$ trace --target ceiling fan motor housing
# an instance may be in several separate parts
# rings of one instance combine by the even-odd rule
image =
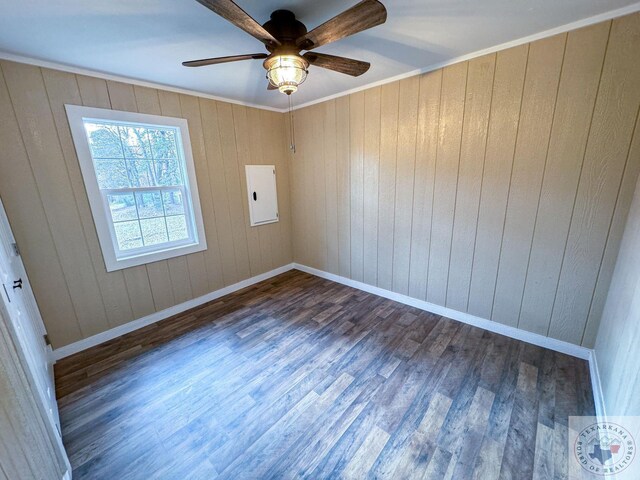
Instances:
[[[307,33],[306,26],[295,18],[295,14],[287,10],[276,10],[271,14],[270,19],[262,26],[279,41],[281,45],[265,45],[270,54],[264,61],[263,65],[267,72],[266,76],[270,83],[281,92],[289,95],[297,90],[298,85],[304,82],[307,76],[309,63],[300,53],[301,48],[296,45],[296,40]]]
[[[307,28],[303,23],[296,19],[295,14],[288,10],[275,10],[270,16],[270,20],[263,24],[263,27],[284,46],[291,47],[299,52],[301,49],[296,46],[296,40],[307,33]],[[270,52],[274,52],[277,47],[267,45],[266,47]]]

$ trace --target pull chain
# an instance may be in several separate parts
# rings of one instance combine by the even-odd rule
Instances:
[[[295,129],[293,119],[291,94],[288,95],[289,107],[289,111],[290,133],[290,149],[294,154],[296,153],[295,136]]]

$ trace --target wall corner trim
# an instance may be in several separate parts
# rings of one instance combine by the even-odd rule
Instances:
[[[293,269],[295,264],[291,263],[222,288],[163,310],[158,311],[146,316],[73,343],[53,350],[52,354],[55,361],[59,360],[126,334],[181,313],[188,310],[273,277]]]
[[[596,412],[596,416],[599,422],[607,421],[607,417],[604,396],[598,367],[595,349],[590,351],[589,363],[589,367],[593,393]]]

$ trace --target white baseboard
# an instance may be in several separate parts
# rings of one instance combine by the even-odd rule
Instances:
[[[421,300],[343,277],[300,264],[294,262],[294,268],[333,281],[426,311],[481,328],[499,334],[586,360],[590,359],[591,349],[505,325],[466,313],[455,310]]]
[[[588,361],[597,416],[604,419],[606,415],[595,351],[591,349],[530,332],[414,298],[297,263],[291,263],[199,297],[109,330],[60,348],[53,350],[53,356],[55,360],[61,359],[149,325],[257,283],[290,270],[295,269],[401,303],[483,329]]]
[[[573,344],[505,325],[466,313],[444,307],[350,279],[294,262],[294,268],[316,276],[336,282],[423,310],[509,337],[572,356],[588,361],[596,414],[599,421],[606,421],[606,412],[595,350]]]
[[[215,291],[179,304],[111,329],[54,350],[53,351],[53,357],[56,361],[139,329],[156,322],[160,321],[221,297],[275,276],[295,268],[292,263],[277,268]]]

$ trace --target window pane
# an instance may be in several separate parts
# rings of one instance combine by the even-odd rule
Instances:
[[[122,158],[123,154],[119,134],[118,127],[114,125],[93,123],[94,122],[84,122],[84,126],[88,136],[90,150],[93,158]]]
[[[182,195],[182,193],[180,190],[162,191],[165,213],[167,215],[172,215],[183,214],[185,213]]]
[[[166,217],[166,222],[169,235],[169,240],[174,241],[183,240],[188,238],[188,233],[186,221],[186,217],[183,215],[174,216]]]
[[[155,166],[157,185],[167,186],[178,185],[184,185],[179,161],[175,159],[155,159]]]
[[[157,184],[154,178],[155,173],[151,159],[127,159],[128,172],[130,184],[134,187],[143,187],[156,186]]]
[[[161,217],[162,218],[154,218],[141,220],[140,222],[145,246],[152,245],[168,242],[165,222],[165,219]]]
[[[148,132],[154,159],[177,159],[176,131],[173,129],[149,129]]]
[[[142,127],[136,127],[120,126],[120,136],[124,152],[125,158],[151,158],[151,153],[149,141],[146,128]]]
[[[129,187],[129,183],[125,161],[124,159],[95,159],[94,162],[97,180],[100,189],[107,189],[124,188]]]
[[[116,222],[137,219],[137,215],[135,202],[133,194],[114,194],[112,195],[107,195],[107,197],[113,221]]]
[[[134,248],[142,247],[143,245],[140,228],[138,221],[130,221],[126,222],[114,223],[114,227],[118,243],[119,250],[126,250]]]
[[[161,195],[159,191],[154,191],[150,192],[135,192],[139,218],[147,218],[164,216],[164,213]]]

